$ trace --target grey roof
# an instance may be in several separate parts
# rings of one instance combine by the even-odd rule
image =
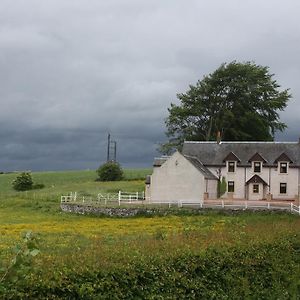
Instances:
[[[250,165],[249,160],[255,153],[258,153],[267,160],[266,165],[274,165],[277,158],[284,152],[292,161],[292,166],[300,166],[300,143],[296,142],[226,142],[222,142],[218,144],[217,142],[194,142],[186,141],[183,146],[182,154],[186,156],[190,156],[198,158],[204,165],[212,166],[214,165],[219,166],[224,165],[223,159],[232,151],[240,160],[240,165]]]
[[[188,156],[184,155],[184,157],[192,163],[194,167],[198,169],[204,176],[207,179],[217,179],[215,180],[219,179],[207,168],[195,157]]]

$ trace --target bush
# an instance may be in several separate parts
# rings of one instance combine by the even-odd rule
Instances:
[[[24,172],[17,176],[15,180],[13,180],[12,185],[14,189],[18,191],[22,191],[31,190],[33,185],[33,181],[30,173],[26,172]]]
[[[121,167],[118,163],[114,162],[107,162],[99,167],[97,171],[98,176],[99,176],[98,180],[103,181],[117,181],[122,179],[123,177],[123,171]]]

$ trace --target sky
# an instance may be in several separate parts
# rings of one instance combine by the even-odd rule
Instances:
[[[0,0],[0,171],[32,170],[37,171],[95,169],[106,161],[107,133],[117,142],[117,160],[125,167],[151,167],[158,145],[166,140],[164,121],[168,114],[170,103],[177,103],[176,94],[186,92],[190,84],[194,84],[226,62],[237,61],[252,61],[260,65],[267,66],[282,89],[289,88],[293,97],[285,111],[280,114],[281,120],[289,126],[283,134],[278,134],[275,140],[298,141],[300,134],[299,126],[300,104],[300,32],[299,27],[300,1],[296,0],[226,0],[162,0],[17,0]]]

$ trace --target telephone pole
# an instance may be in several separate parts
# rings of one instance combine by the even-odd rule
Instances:
[[[111,141],[111,137],[110,133],[108,133],[107,150],[107,162],[111,161],[116,162],[117,160],[116,161],[117,155],[116,157],[117,153],[117,142],[112,140]],[[111,156],[111,151],[112,153],[112,159]]]

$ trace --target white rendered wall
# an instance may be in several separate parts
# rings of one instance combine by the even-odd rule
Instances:
[[[294,168],[288,168],[288,173],[286,174],[280,174],[279,172],[279,168],[272,168],[271,171],[271,188],[270,192],[273,196],[273,198],[278,199],[294,199],[297,194],[298,196],[298,191],[299,173],[298,169]],[[287,183],[287,193],[285,194],[280,194],[280,183]]]
[[[198,170],[182,155],[178,152],[175,152],[162,166],[154,168],[151,178],[151,202],[165,202],[174,201],[193,202],[198,203],[203,200],[205,185],[205,180],[203,174]]]
[[[251,183],[248,187],[248,192],[245,185],[245,184],[249,179],[256,175],[260,176],[269,186],[264,186],[265,194],[271,193],[274,199],[294,199],[297,194],[298,196],[299,170],[296,168],[288,168],[288,174],[280,174],[279,169],[274,167],[270,168],[262,167],[260,173],[254,172],[253,165],[250,167],[236,167],[234,172],[228,172],[227,166],[221,168],[221,177],[224,176],[228,185],[228,181],[234,181],[235,187],[234,198],[241,199],[247,198],[249,195],[249,200],[262,199],[263,197],[261,192],[263,189],[261,184],[260,187],[260,193],[261,197],[257,197],[257,195],[253,194],[253,186]],[[287,183],[287,194],[280,194],[280,183]],[[217,172],[219,168],[213,167],[208,168],[213,174],[217,176]],[[222,198],[227,198],[227,193],[225,193]]]

